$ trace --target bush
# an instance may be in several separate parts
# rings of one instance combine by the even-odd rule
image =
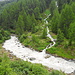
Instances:
[[[58,71],[54,71],[50,72],[43,66],[40,64],[33,64],[29,62],[21,60],[10,61],[8,57],[6,55],[2,55],[4,56],[0,57],[0,75],[66,75],[63,73]]]
[[[1,31],[0,29],[0,43],[2,43],[6,40],[10,38],[9,35],[10,37],[10,33],[9,32],[5,30],[4,32],[3,28]]]
[[[19,74],[19,73],[23,73],[20,75],[49,75],[49,74],[48,70],[44,69],[46,68],[41,65],[36,64],[32,64],[28,62],[24,61],[16,61],[11,64],[11,69],[12,67],[14,71]]]
[[[45,27],[42,34],[42,38],[45,39],[47,38],[47,29]]]
[[[64,46],[65,50],[66,49],[68,48],[68,44],[65,43]]]
[[[33,34],[32,37],[32,41],[34,42],[39,43],[39,41],[38,37]]]
[[[20,38],[20,42],[22,42],[27,38],[27,34],[22,34]]]
[[[1,33],[0,35],[0,40],[2,40],[2,36],[3,37]]]
[[[3,43],[3,40],[0,40],[0,44]]]
[[[49,75],[66,75],[66,74],[60,71],[60,72],[56,70],[52,71]]]
[[[0,57],[0,75],[17,75],[12,69],[10,66],[10,62],[11,63],[8,57],[4,54],[3,57]]]

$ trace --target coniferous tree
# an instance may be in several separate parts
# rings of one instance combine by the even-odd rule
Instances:
[[[31,17],[28,13],[27,20],[27,30],[30,31],[31,31],[32,26],[32,22]]]
[[[46,8],[46,4],[45,0],[40,0],[40,4],[41,8],[39,8],[41,13],[43,13]]]
[[[70,23],[72,23],[74,19],[74,14],[71,7],[69,5],[65,5],[65,7],[62,11],[61,14],[60,19],[59,23],[60,22],[59,24],[60,28],[64,34],[64,35],[67,39],[68,35],[67,37],[68,31],[68,30]]]
[[[72,8],[72,10],[75,16],[75,2],[72,2],[71,6]]]
[[[55,0],[52,0],[50,4],[50,9],[51,15],[52,17],[55,9],[56,9],[56,5]]]
[[[46,26],[43,30],[42,38],[45,39],[47,36],[47,31]]]
[[[57,44],[60,45],[64,40],[64,36],[60,29],[58,29],[57,40]]]
[[[55,9],[54,12],[54,14],[52,18],[51,25],[52,32],[57,34],[59,21],[59,14],[58,9]]]
[[[32,14],[32,30],[31,28],[32,33],[36,32],[36,27],[35,29],[36,24],[36,20],[34,14]]]
[[[20,35],[24,33],[24,25],[23,16],[21,15],[19,15],[18,20],[16,24],[16,31],[18,35]]]
[[[5,9],[2,14],[2,22],[3,20],[2,25],[4,29],[8,29],[9,25],[8,27],[8,13],[6,9]]]
[[[50,4],[52,0],[45,0],[46,2],[46,6],[49,7],[49,3]]]
[[[67,3],[67,0],[58,0],[57,5],[58,3],[58,9],[60,13],[63,8],[63,5]]]
[[[73,45],[72,44],[73,41],[75,44],[75,22],[73,23],[71,23],[69,29],[68,33],[69,35],[69,45]]]
[[[27,16],[27,15],[25,11],[22,12],[24,24],[24,29],[26,32],[28,23]]]
[[[34,14],[36,19],[38,20],[40,17],[40,11],[38,7],[37,6],[34,10]]]

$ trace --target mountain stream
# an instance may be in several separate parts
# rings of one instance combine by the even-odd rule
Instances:
[[[5,50],[9,50],[11,53],[12,54],[19,58],[24,59],[22,60],[27,61],[33,63],[39,63],[49,68],[52,68],[56,70],[60,70],[66,73],[70,73],[74,72],[75,68],[75,62],[72,61],[68,61],[60,57],[56,57],[46,53],[46,49],[50,48],[55,45],[55,41],[54,40],[49,33],[49,30],[47,26],[47,37],[49,37],[53,43],[54,44],[48,44],[50,45],[46,47],[42,52],[38,52],[29,48],[26,47],[22,45],[16,36],[11,36],[11,39],[5,41],[3,45],[3,48],[5,48]],[[46,22],[47,23],[48,23],[47,20],[46,20],[50,15],[50,13],[46,19],[44,19]]]

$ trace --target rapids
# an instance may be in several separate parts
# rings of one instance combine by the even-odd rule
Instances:
[[[46,54],[46,49],[50,48],[55,45],[55,41],[54,40],[49,33],[49,30],[47,26],[47,37],[49,37],[53,43],[54,44],[51,44],[45,48],[42,52],[38,52],[29,48],[26,47],[21,44],[16,36],[11,36],[11,39],[5,41],[3,45],[3,48],[5,48],[5,50],[9,50],[11,53],[12,54],[19,58],[23,59],[24,61],[28,61],[32,63],[39,63],[43,65],[49,67],[47,68],[52,68],[56,70],[60,70],[66,73],[70,73],[74,72],[75,68],[75,62],[71,61],[68,61],[62,58],[53,56],[49,54]],[[47,22],[45,23],[48,23],[46,19],[51,15],[49,13],[49,16],[45,19],[43,19]]]

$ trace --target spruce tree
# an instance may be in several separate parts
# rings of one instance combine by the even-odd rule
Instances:
[[[73,41],[75,44],[75,22],[73,23],[71,23],[69,29],[68,33],[69,35],[69,45],[73,45],[72,44]]]
[[[54,13],[54,14],[52,18],[51,25],[52,32],[57,34],[58,27],[59,21],[59,16],[60,16],[57,8],[56,10],[55,8]]]
[[[32,30],[31,28],[32,33],[36,32],[36,27],[35,29],[36,24],[36,20],[34,15],[33,13],[31,17],[32,23]]]
[[[52,0],[50,4],[50,8],[51,16],[53,16],[53,13],[56,8],[56,5],[55,0]]]
[[[18,20],[16,26],[16,31],[18,35],[20,35],[24,33],[24,25],[23,16],[21,15],[19,15]]]
[[[64,36],[60,29],[58,29],[57,40],[57,44],[60,45],[64,40]]]
[[[27,15],[25,11],[23,11],[22,15],[23,15],[24,27],[25,32],[27,29],[28,22],[27,17]]]
[[[44,40],[47,36],[47,31],[46,26],[43,30],[42,37]]]
[[[74,14],[71,7],[69,5],[65,5],[65,8],[62,10],[60,18],[60,23],[59,24],[60,28],[64,34],[65,37],[68,38],[68,34],[67,36],[68,33],[68,29],[71,22],[72,23],[74,19]]]

